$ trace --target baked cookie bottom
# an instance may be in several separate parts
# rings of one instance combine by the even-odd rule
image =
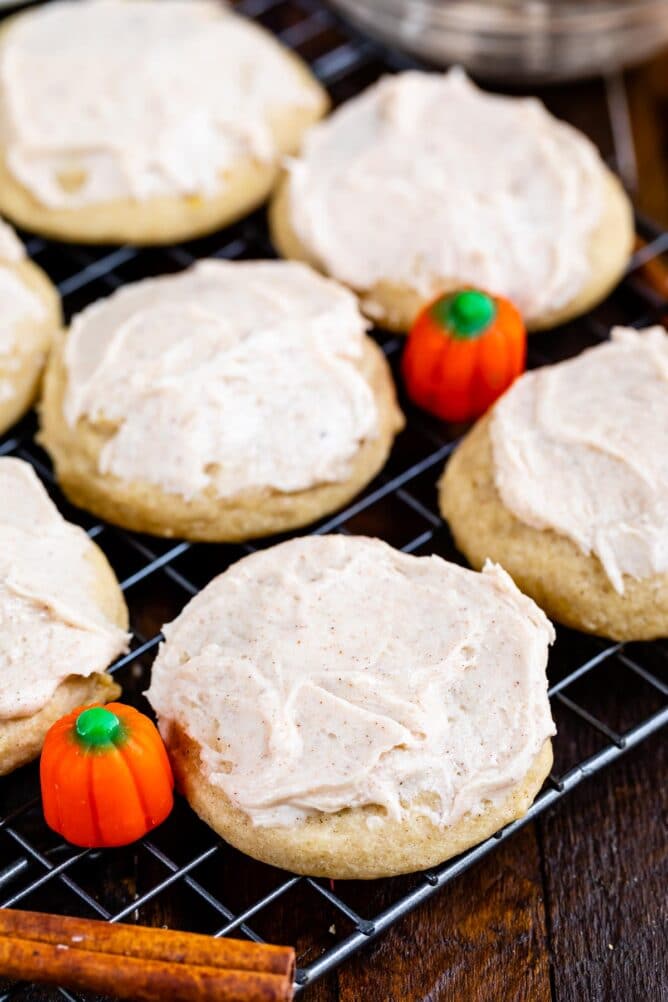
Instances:
[[[142,202],[129,198],[68,209],[51,208],[40,203],[30,191],[16,179],[7,167],[6,158],[0,149],[0,212],[21,227],[51,239],[88,244],[134,244],[139,246],[162,245],[193,239],[215,231],[242,218],[264,203],[274,187],[280,172],[280,163],[283,156],[297,153],[305,130],[326,114],[330,99],[299,57],[286,49],[284,56],[294,67],[315,99],[312,107],[284,110],[269,117],[276,145],[276,156],[273,162],[264,162],[248,157],[221,173],[221,192],[214,197],[195,195],[152,198]],[[74,172],[70,183],[77,182]]]
[[[617,177],[605,167],[604,188],[604,207],[601,221],[592,236],[589,249],[590,279],[573,300],[565,306],[533,320],[528,326],[530,332],[555,327],[587,311],[607,296],[622,276],[632,251],[634,238],[634,226],[632,206]],[[380,326],[399,333],[407,332],[420,309],[425,305],[423,297],[413,289],[395,283],[381,282],[369,290],[353,289],[360,298],[361,309]],[[272,240],[282,257],[306,262],[317,269],[323,270],[317,259],[301,242],[292,225],[290,203],[289,176],[285,175],[280,181],[270,206],[269,215]],[[462,286],[460,281],[443,279],[441,292],[447,292]]]
[[[15,333],[20,349],[6,354],[0,354],[0,384],[7,382],[12,388],[12,395],[4,400],[0,394],[0,434],[2,434],[27,412],[38,395],[42,373],[54,334],[62,325],[62,313],[60,299],[57,291],[43,271],[30,260],[23,260],[11,269],[30,290],[34,291],[44,306],[46,312],[44,318],[38,321],[24,321],[17,327]]]
[[[0,719],[0,775],[4,775],[25,764],[38,756],[48,729],[62,716],[81,705],[112,702],[121,695],[121,687],[105,672],[98,672],[87,677],[72,675],[61,682],[48,702],[36,713],[30,716],[7,719]],[[106,618],[123,630],[128,629],[128,611],[114,573],[103,553],[96,544],[91,542],[90,558],[95,570],[95,598]]]
[[[539,790],[552,765],[552,748],[549,739],[542,747],[527,774],[501,804],[486,803],[480,816],[466,815],[450,827],[441,828],[413,809],[402,821],[391,818],[379,807],[352,808],[333,814],[322,813],[290,827],[255,827],[244,813],[233,806],[223,792],[204,777],[200,765],[199,745],[177,726],[172,725],[167,736],[167,744],[178,787],[198,815],[225,840],[246,854],[265,863],[300,874],[338,879],[373,879],[418,871],[434,866],[484,840],[505,825],[525,814]]]
[[[366,339],[360,367],[374,393],[379,413],[379,434],[363,442],[353,460],[350,475],[346,481],[321,484],[302,491],[284,493],[268,489],[246,492],[235,497],[220,498],[212,490],[189,499],[165,492],[153,484],[127,481],[98,473],[98,456],[110,431],[81,419],[75,428],[70,428],[64,420],[62,407],[66,377],[61,352],[55,353],[46,375],[41,412],[42,432],[38,438],[53,458],[61,487],[73,503],[110,522],[132,530],[168,537],[177,537],[198,541],[239,541],[273,534],[304,526],[342,507],[359,492],[384,466],[396,433],[403,427],[404,421],[398,406],[389,366],[380,348],[370,339]]]
[[[439,484],[439,502],[442,515],[448,521],[458,548],[475,568],[481,568],[487,557],[500,563],[512,577],[519,588],[534,599],[551,618],[570,627],[620,641],[647,640],[668,635],[668,573],[640,580],[625,575],[623,596],[615,591],[597,557],[585,554],[569,539],[551,530],[539,530],[522,523],[504,506],[494,483],[492,448],[489,430],[490,417],[485,417],[475,425],[449,461]]]

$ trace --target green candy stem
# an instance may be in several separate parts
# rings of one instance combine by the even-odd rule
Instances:
[[[103,707],[91,707],[78,715],[75,726],[76,733],[81,742],[88,747],[97,748],[114,743],[122,731],[121,721],[114,713]]]
[[[466,339],[476,337],[489,327],[496,315],[496,306],[492,297],[481,291],[468,289],[440,299],[435,305],[433,311],[435,317],[439,323],[451,330],[455,337]]]

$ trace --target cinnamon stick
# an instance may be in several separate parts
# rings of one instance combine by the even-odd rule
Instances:
[[[294,953],[291,948],[257,944],[249,942],[163,929],[85,919],[12,909],[0,909],[0,936],[12,936],[92,951],[145,959],[166,960],[242,970],[250,970],[281,974],[293,973]]]
[[[291,948],[270,946],[172,931],[12,910],[0,910],[0,976],[50,983],[142,1002],[164,1002],[168,999],[183,1002],[288,1002],[293,995],[294,952]]]

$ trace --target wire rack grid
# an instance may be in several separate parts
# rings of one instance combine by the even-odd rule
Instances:
[[[0,781],[0,906],[44,909],[117,921],[163,924],[219,936],[238,935],[257,941],[292,942],[298,949],[297,993],[350,956],[584,781],[668,723],[668,643],[622,645],[560,629],[549,663],[550,696],[559,731],[554,770],[528,814],[474,849],[432,871],[389,881],[337,883],[291,876],[248,859],[224,844],[181,803],[164,826],[131,848],[104,853],[76,850],[47,830],[40,810],[37,767],[30,766]],[[59,492],[48,459],[34,441],[35,418],[28,418],[0,441],[0,455],[15,455],[31,463],[66,516],[81,524],[106,552],[119,577],[130,608],[133,631],[132,650],[112,667],[128,701],[147,711],[142,694],[148,684],[150,664],[161,638],[159,628],[214,576],[239,557],[272,541],[240,546],[195,545],[150,539],[98,522],[71,507]],[[311,531],[378,535],[408,553],[434,553],[461,561],[437,508],[435,483],[462,430],[434,422],[401,400],[409,420],[383,473],[346,509],[316,525]],[[189,245],[147,250],[65,246],[26,236],[29,253],[57,282],[68,316],[129,280],[185,268],[203,255],[237,259],[273,256],[262,212],[224,231]],[[353,33],[317,0],[241,0],[240,10],[264,24],[304,56],[337,102],[350,96],[384,72],[411,65],[406,58]],[[643,269],[668,249],[668,232],[639,217],[636,225],[643,240],[618,291],[590,315],[554,333],[533,336],[528,357],[531,366],[566,357],[604,338],[612,322],[641,326],[661,320],[667,304],[642,278]],[[616,77],[600,83],[600,99],[608,135],[609,157],[632,189],[635,181],[635,161],[623,80]],[[22,984],[0,985],[0,1000],[82,999],[68,991]],[[402,339],[379,331],[374,333],[395,371]]]

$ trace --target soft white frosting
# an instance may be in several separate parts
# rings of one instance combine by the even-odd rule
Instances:
[[[209,260],[179,275],[144,281],[126,287],[74,318],[65,352],[68,379],[64,407],[66,420],[73,426],[81,416],[113,422],[116,428],[98,457],[100,472],[159,485],[168,492],[190,497],[211,487],[220,496],[234,496],[245,490],[269,488],[289,492],[346,479],[362,442],[378,435],[378,413],[373,391],[358,367],[363,350],[366,326],[353,295],[305,266],[288,262],[230,262]]]
[[[104,670],[115,657],[127,649],[127,637],[123,631],[106,619],[95,598],[96,573],[90,557],[93,544],[82,529],[66,522],[57,510],[30,465],[12,458],[0,458],[0,720],[35,714],[46,704],[60,683],[70,675],[88,676]]]
[[[493,412],[491,427],[495,482],[503,504],[523,522],[537,529],[552,529],[575,542],[584,553],[597,556],[617,593],[624,593],[624,575],[640,579],[668,571],[668,333],[660,326],[641,331],[615,327],[610,341],[565,362],[527,373],[503,396]]]
[[[511,298],[529,321],[571,302],[590,277],[588,240],[602,213],[603,163],[591,142],[571,127],[553,118],[538,100],[502,97],[479,91],[459,69],[444,75],[411,71],[382,79],[307,133],[300,158],[290,164],[290,221],[300,240],[330,275],[364,292],[383,281],[409,286],[426,299],[448,286],[470,283]],[[372,315],[376,308],[371,300],[365,304]]]
[[[17,274],[13,266],[4,267],[0,260],[0,356],[15,347],[17,340],[17,327],[27,321],[41,321],[45,315],[45,308],[37,293],[30,289],[21,276]]]
[[[0,369],[8,373],[20,366],[21,339],[17,336],[20,325],[31,321],[38,322],[44,319],[46,314],[45,307],[37,293],[29,287],[16,270],[16,266],[22,262],[26,256],[24,247],[10,227],[0,220]],[[11,399],[15,393],[11,379],[0,378],[0,402]]]
[[[0,219],[0,264],[17,264],[25,258],[25,248],[11,227]]]
[[[486,801],[500,802],[526,774],[547,738],[555,733],[546,692],[545,665],[554,630],[547,619],[498,566],[488,565],[481,575],[433,557],[406,556],[380,541],[356,537],[328,536],[296,539],[245,558],[209,584],[165,630],[166,640],[154,665],[149,696],[165,735],[175,722],[200,745],[205,776],[257,825],[287,825],[316,813],[377,804],[398,818],[425,793],[435,797],[420,808],[438,824],[449,825],[468,812],[480,812]]]
[[[42,204],[55,208],[69,208],[126,197],[142,200],[161,195],[216,194],[225,188],[224,172],[246,157],[270,161],[278,155],[270,126],[271,115],[291,108],[312,106],[316,98],[298,68],[271,38],[215,0],[67,0],[38,7],[12,23],[0,46],[0,133],[10,171]],[[81,173],[80,186],[62,187],[59,174]]]

